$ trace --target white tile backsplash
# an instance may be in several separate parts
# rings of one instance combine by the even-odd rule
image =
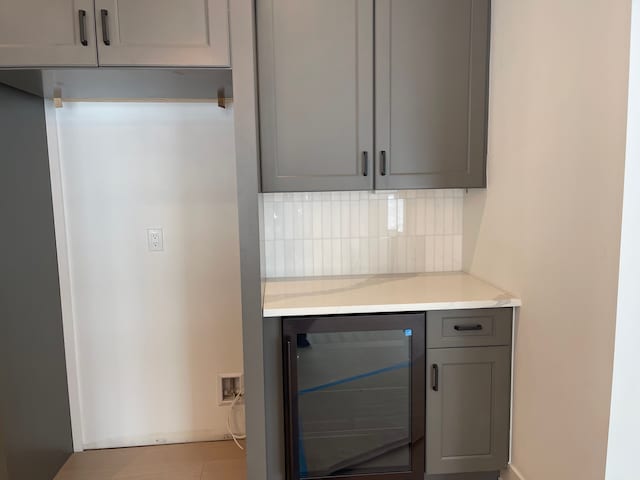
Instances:
[[[360,274],[459,271],[462,267],[463,190],[418,190],[367,192],[281,193],[263,195],[266,274],[267,278]]]

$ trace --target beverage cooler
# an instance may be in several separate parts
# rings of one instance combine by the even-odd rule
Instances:
[[[355,480],[423,480],[425,467],[425,314],[383,314],[344,316],[283,318],[283,340],[285,367],[285,407],[288,480],[349,478]]]

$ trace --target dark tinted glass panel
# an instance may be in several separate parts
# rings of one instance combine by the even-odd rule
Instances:
[[[411,391],[411,329],[397,330],[298,334],[297,339],[298,426],[299,473],[302,478],[389,472],[406,472],[411,470],[411,413],[410,409]]]

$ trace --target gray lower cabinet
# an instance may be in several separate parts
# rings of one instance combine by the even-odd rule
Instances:
[[[507,464],[509,448],[510,414],[510,369],[511,359],[510,346],[497,347],[484,347],[427,349],[427,430],[426,454],[428,475],[502,470]]]
[[[485,187],[490,0],[257,0],[257,18],[262,184],[263,192],[423,188]]]
[[[226,67],[230,66],[230,57],[228,0],[136,0],[95,0],[95,6],[99,62],[101,66],[125,66]]]
[[[374,125],[373,104],[374,4],[372,0],[257,0],[257,20],[262,186],[263,192],[342,190],[365,190],[373,188]]]
[[[94,0],[0,0],[0,67],[74,66],[97,66],[97,61],[94,23]]]

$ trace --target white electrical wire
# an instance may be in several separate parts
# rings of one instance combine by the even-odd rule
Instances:
[[[232,431],[231,424],[231,417],[233,413],[233,409],[238,400],[243,397],[243,393],[237,393],[232,401],[227,419],[227,429],[233,440],[240,450],[244,450],[244,447],[240,444],[238,440],[242,440],[246,439],[246,435],[236,434]]]

